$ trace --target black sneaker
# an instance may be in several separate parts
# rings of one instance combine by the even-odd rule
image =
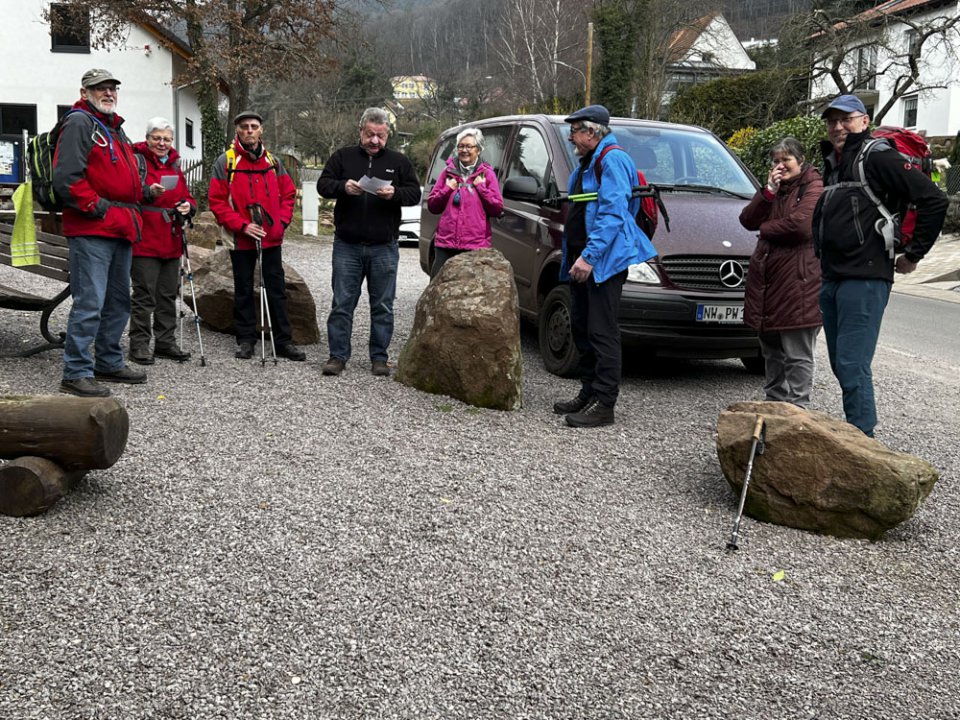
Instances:
[[[128,356],[131,361],[141,365],[152,365],[155,361],[154,356],[150,351],[149,347],[131,347]]]
[[[589,403],[593,396],[589,395],[578,394],[576,397],[568,401],[559,401],[554,404],[553,409],[555,414],[564,415],[573,413],[577,413],[584,409]]]
[[[181,363],[188,361],[191,357],[191,353],[187,352],[176,346],[163,347],[162,345],[155,348],[155,355],[159,357],[171,359]]]
[[[345,367],[345,363],[341,358],[330,357],[322,368],[322,374],[328,376],[337,376],[342,373]]]
[[[579,412],[566,415],[565,419],[568,425],[579,428],[590,428],[614,424],[614,407],[605,405],[597,399],[593,399]]]
[[[142,372],[134,370],[126,365],[117,370],[110,372],[94,371],[94,377],[98,380],[105,382],[121,383],[126,384],[140,384],[145,383],[147,379],[147,375]]]
[[[60,392],[83,397],[107,397],[111,395],[110,390],[96,382],[92,377],[85,377],[81,378],[69,380],[63,379],[59,388]]]
[[[276,348],[277,356],[286,358],[295,361],[305,361],[306,357],[305,352],[292,343],[287,343]]]
[[[239,359],[248,359],[252,358],[254,352],[255,344],[248,341],[243,341],[239,343],[238,349],[235,354],[235,357]]]
[[[372,362],[371,373],[375,376],[390,376],[390,369],[386,361],[377,360]]]

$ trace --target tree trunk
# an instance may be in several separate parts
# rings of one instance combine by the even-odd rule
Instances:
[[[38,456],[53,460],[68,470],[109,468],[117,461],[125,448],[129,430],[129,417],[124,407],[114,398],[84,398],[59,396],[0,396],[0,458],[14,458],[25,456]]]
[[[86,470],[67,471],[52,461],[39,457],[28,456],[18,458],[0,467],[0,513],[10,516],[20,517],[36,515],[46,511],[86,474]]]

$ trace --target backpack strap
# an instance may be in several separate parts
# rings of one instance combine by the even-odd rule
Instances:
[[[594,170],[596,181],[598,185],[601,183],[602,168],[601,166],[604,156],[609,152],[613,150],[620,150],[626,152],[621,146],[614,144],[606,147],[599,154],[594,163]]]
[[[875,229],[883,237],[886,250],[891,260],[895,256],[897,216],[889,211],[866,180],[865,169],[865,164],[868,154],[875,150],[881,151],[891,149],[890,143],[882,139],[872,138],[865,141],[855,159],[853,171],[859,185],[881,215],[875,224]],[[839,183],[840,187],[847,183]]]

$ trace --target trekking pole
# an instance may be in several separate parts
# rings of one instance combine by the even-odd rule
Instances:
[[[752,443],[746,472],[739,502],[738,511],[730,540],[727,544],[727,550],[738,551],[738,542],[739,530],[751,475],[755,454],[764,454],[765,444],[765,422],[763,416],[758,414],[752,435]]]
[[[196,296],[192,270],[189,255],[188,246],[185,235],[184,222],[192,224],[189,219],[183,220],[182,214],[178,220],[181,227],[181,242],[182,252],[180,260],[180,320],[179,327],[181,347],[183,342],[183,320],[186,314],[184,310],[184,279],[189,283],[192,303],[193,319],[197,333],[201,367],[206,365],[206,363],[200,328],[201,318],[198,313]]]
[[[268,328],[274,365],[278,363],[273,330],[269,310],[269,304],[264,281],[262,254],[262,241],[259,237],[255,239],[257,254],[257,260],[260,271],[260,301],[261,323],[261,366],[265,365],[266,361],[265,340],[265,333]],[[253,203],[248,206],[253,222],[263,227],[263,213],[260,204]]]

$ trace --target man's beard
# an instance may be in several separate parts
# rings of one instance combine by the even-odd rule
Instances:
[[[90,105],[97,111],[105,115],[111,115],[115,112],[116,102],[114,100],[113,106],[109,109],[105,108],[102,104],[98,102],[91,97],[88,97],[87,100]]]

